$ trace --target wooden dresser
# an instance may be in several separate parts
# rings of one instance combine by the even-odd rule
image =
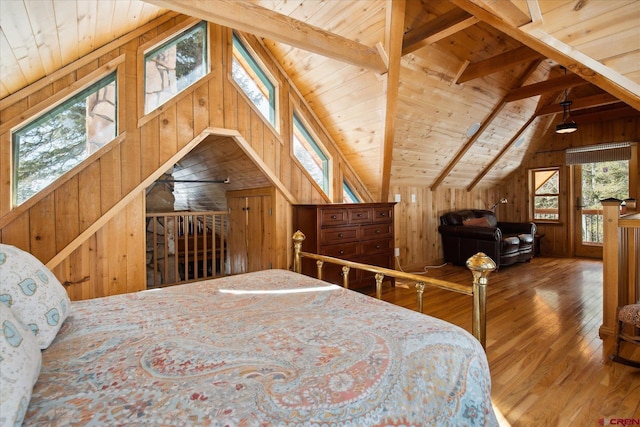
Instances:
[[[393,269],[395,265],[394,260],[394,203],[360,203],[350,204],[293,205],[293,230],[300,230],[307,236],[301,249],[304,251]],[[358,270],[351,270],[349,274],[350,279],[349,288],[356,288],[369,285],[375,285],[374,273]],[[325,264],[323,268],[323,280],[342,285],[341,266]],[[317,268],[314,260],[303,258],[302,272],[316,278]]]

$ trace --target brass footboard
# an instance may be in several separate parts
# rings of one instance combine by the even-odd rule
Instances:
[[[376,287],[376,297],[381,300],[382,292],[382,283],[385,276],[415,282],[418,302],[418,311],[423,312],[423,293],[426,285],[471,296],[473,297],[472,321],[472,333],[479,341],[484,349],[486,344],[486,290],[489,274],[497,267],[491,258],[480,252],[467,260],[466,265],[471,270],[473,278],[472,285],[464,285],[376,266],[369,265],[316,254],[302,252],[302,243],[306,238],[300,230],[293,234],[294,248],[294,272],[302,273],[302,256],[316,260],[318,278],[322,280],[322,267],[325,262],[342,266],[344,288],[349,288],[349,272],[352,268],[375,273]]]

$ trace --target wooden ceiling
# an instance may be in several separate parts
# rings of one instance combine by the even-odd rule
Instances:
[[[471,188],[496,185],[520,164],[524,156],[538,148],[562,117],[560,102],[566,88],[573,103],[572,116],[577,123],[640,114],[640,1],[636,0],[274,0],[195,0],[187,2],[175,0],[79,0],[17,1],[0,1],[0,100],[87,53],[172,9],[262,37],[264,43],[290,76],[372,194],[386,201],[390,185]]]

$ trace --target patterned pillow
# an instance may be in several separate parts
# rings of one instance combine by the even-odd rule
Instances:
[[[484,217],[480,217],[478,218],[472,218],[465,220],[464,219],[463,225],[468,226],[490,227],[491,227],[491,224],[490,224],[488,219]]]
[[[46,349],[52,342],[68,314],[70,307],[70,301],[65,289],[51,272],[34,256],[13,246],[0,244],[0,301],[12,309],[15,316],[32,330],[36,337],[36,341],[41,349]]]
[[[37,380],[41,367],[42,355],[34,336],[14,315],[11,310],[4,304],[0,303],[0,376],[1,380],[0,395],[0,426],[7,426],[21,425],[29,404],[33,387]]]

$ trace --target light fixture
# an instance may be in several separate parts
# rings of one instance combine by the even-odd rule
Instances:
[[[508,202],[509,201],[505,198],[503,198],[496,202],[490,209],[491,211],[495,211],[495,208],[500,204],[507,204]]]
[[[563,109],[563,118],[562,122],[556,126],[556,133],[563,134],[571,133],[577,131],[577,124],[571,119],[570,112],[570,106],[572,105],[572,101],[568,100],[568,89],[565,89],[564,94],[564,100],[560,104]],[[562,67],[564,70],[566,77],[566,68]]]

